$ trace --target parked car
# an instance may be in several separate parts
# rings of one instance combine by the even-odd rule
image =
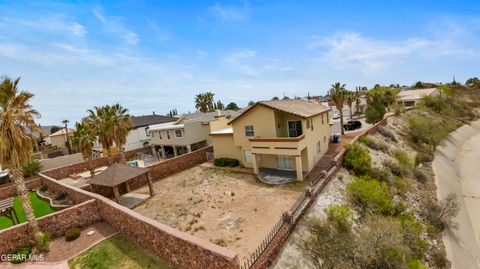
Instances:
[[[344,129],[348,131],[349,130],[353,130],[360,129],[362,127],[362,123],[360,121],[356,120],[357,121],[348,121],[348,122],[344,124]]]

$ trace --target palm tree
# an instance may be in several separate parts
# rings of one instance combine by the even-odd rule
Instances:
[[[32,150],[32,145],[30,137],[26,134],[25,130],[34,130],[41,131],[34,121],[34,117],[40,117],[39,113],[28,103],[34,95],[26,91],[20,91],[18,88],[19,78],[13,81],[7,77],[3,77],[0,86],[0,165],[9,168],[11,173],[12,179],[16,187],[17,193],[20,197],[23,208],[27,218],[28,224],[32,232],[32,236],[38,243],[42,236],[37,222],[35,218],[31,203],[28,197],[28,192],[24,180],[22,171],[22,167],[30,161]]]
[[[87,127],[96,135],[103,148],[106,152],[110,163],[111,161],[111,149],[114,143],[114,126],[111,115],[111,111],[110,106],[107,105],[102,107],[94,107],[94,109],[88,110],[89,115],[84,121]]]
[[[208,112],[209,108],[208,104],[208,100],[206,98],[205,94],[201,93],[195,96],[195,106],[197,110],[204,113]]]
[[[346,85],[339,82],[334,83],[336,84],[331,85],[331,90],[330,88],[329,94],[331,97],[336,106],[337,110],[339,110],[340,116],[340,122],[341,134],[344,135],[343,120],[343,107],[345,102],[346,96],[346,88],[345,90]]]
[[[346,91],[346,97],[345,95],[346,102],[349,108],[350,118],[351,119],[353,118],[352,109],[353,103],[355,102],[356,94],[356,93],[348,91]]]
[[[75,128],[72,139],[72,143],[75,148],[81,153],[85,160],[89,162],[89,169],[92,178],[95,174],[93,163],[93,148],[95,144],[96,138],[95,134],[93,132],[90,128],[89,129],[85,119],[80,123],[76,123]]]
[[[128,113],[128,109],[124,108],[118,103],[110,107],[110,113],[109,113],[112,118],[113,126],[113,139],[120,152],[121,160],[121,164],[126,162],[125,154],[123,146],[126,144],[129,131],[132,129],[133,124],[130,116]]]
[[[68,130],[68,125],[69,121],[67,119],[63,119],[65,120],[62,120],[63,125],[64,123],[65,135],[66,133],[65,141],[66,141],[65,143],[69,152],[69,154],[72,154],[70,140]]]
[[[207,104],[208,112],[214,111],[214,93],[210,92],[206,92],[205,94],[204,92],[205,99]]]

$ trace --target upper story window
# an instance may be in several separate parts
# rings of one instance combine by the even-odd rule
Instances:
[[[311,123],[310,125],[312,132],[313,130],[313,119],[310,119]]]
[[[162,135],[162,131],[159,131],[159,139],[163,139]]]
[[[167,129],[166,133],[167,135],[167,139],[170,139],[170,133]]]
[[[149,127],[146,127],[145,130],[146,136],[150,136],[149,129]]]
[[[298,120],[299,121],[288,121],[288,136],[291,137],[297,137],[302,135],[303,134],[302,129],[302,122]]]
[[[324,114],[322,114],[321,117],[322,121],[322,125],[324,125]],[[328,117],[327,116],[327,118],[328,118]]]
[[[316,147],[317,155],[321,153],[321,144],[319,140],[316,145]]]
[[[246,125],[245,128],[245,135],[248,137],[253,137],[254,135],[254,129],[253,125]]]
[[[179,138],[182,137],[183,137],[183,135],[182,130],[175,130],[175,136]]]

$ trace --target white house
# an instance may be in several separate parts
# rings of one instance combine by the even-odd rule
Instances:
[[[134,127],[130,131],[127,137],[127,142],[124,147],[124,151],[128,151],[150,146],[151,136],[149,132],[149,125],[160,124],[170,122],[174,122],[179,119],[171,117],[162,115],[154,115],[136,116],[132,116],[131,119]]]
[[[396,96],[396,101],[398,105],[401,105],[405,107],[410,107],[418,105],[423,99],[426,96],[437,96],[441,94],[441,92],[436,88],[427,88],[427,89],[405,90],[400,91]]]
[[[205,113],[198,112],[184,115],[174,122],[170,122],[151,125],[149,127],[149,131],[151,134],[151,144],[154,149],[155,154],[159,157],[164,159],[174,157],[180,155],[211,145],[211,139],[209,136],[210,130],[209,123],[215,120],[217,116],[223,115],[229,118],[233,118],[239,115],[238,112],[231,110],[226,110],[224,111],[220,111]]]

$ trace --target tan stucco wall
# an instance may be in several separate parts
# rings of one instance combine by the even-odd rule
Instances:
[[[276,137],[275,119],[273,110],[260,105],[254,107],[246,114],[232,123],[233,130],[234,136],[234,144],[243,148],[244,149],[250,149],[250,143],[248,139],[245,135],[245,125],[254,125],[254,136],[271,137]]]
[[[59,148],[65,148],[66,146],[66,140],[64,135],[59,135],[55,136],[50,136],[49,139],[52,146],[57,146]],[[71,139],[71,135],[69,135],[70,137]]]
[[[233,142],[233,135],[217,135],[212,137],[212,143],[214,150],[214,157],[217,158],[231,158],[239,160],[241,163],[243,160],[243,154],[241,148],[234,145]]]

